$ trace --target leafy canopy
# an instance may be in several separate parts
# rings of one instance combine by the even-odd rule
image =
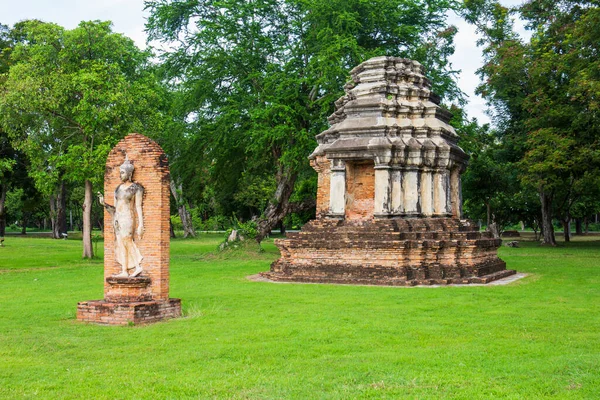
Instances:
[[[150,12],[147,27],[150,39],[163,41],[162,55],[167,79],[183,92],[182,108],[189,134],[196,137],[192,151],[203,155],[222,202],[229,202],[229,209],[236,209],[244,204],[257,207],[256,193],[271,190],[271,203],[281,201],[282,183],[292,184],[308,170],[308,156],[316,145],[313,137],[326,128],[327,117],[333,110],[334,101],[342,94],[349,70],[370,57],[385,55],[402,56],[417,59],[426,66],[437,91],[448,100],[462,99],[462,95],[455,85],[447,58],[453,51],[452,40],[456,29],[445,24],[446,12],[458,5],[453,1],[399,0],[330,0],[254,0],[241,2],[236,0],[187,1],[149,0],[144,3]]]
[[[109,149],[128,132],[154,130],[159,120],[154,107],[158,100],[153,89],[157,82],[148,71],[148,54],[139,50],[130,39],[111,31],[111,23],[97,21],[83,22],[74,30],[66,30],[57,25],[33,20],[19,23],[13,30],[13,35],[18,40],[10,55],[11,66],[5,78],[4,89],[0,97],[0,111],[2,115],[2,125],[18,148],[27,153],[31,161],[31,174],[40,188],[47,192],[51,192],[59,180],[66,179],[76,182],[91,180],[97,183],[102,179],[104,162]]]

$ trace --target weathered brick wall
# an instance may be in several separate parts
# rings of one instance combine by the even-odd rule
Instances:
[[[479,232],[476,225],[449,218],[348,220],[342,221],[323,219],[307,223],[300,232],[287,234],[287,239],[276,239],[275,243],[281,249],[281,258],[272,264],[271,271],[263,274],[271,279],[285,281],[322,282],[395,285],[470,283],[485,283],[516,273],[506,269],[506,264],[497,257],[497,249],[501,242],[486,232]]]
[[[318,218],[328,213],[329,209],[330,183],[330,162],[325,156],[318,156],[315,160],[311,160],[311,166],[318,172],[318,181],[316,214]]]
[[[374,194],[375,180],[374,175],[375,173],[373,161],[358,162],[360,163],[346,162],[346,218],[350,220],[359,219],[365,220],[373,218],[374,208]]]
[[[117,144],[109,154],[106,164],[104,192],[105,200],[108,204],[114,205],[114,191],[121,182],[119,175],[119,169],[125,160],[125,154],[134,165],[133,181],[140,184],[145,188],[142,209],[145,231],[142,239],[135,235],[134,239],[143,257],[142,265],[143,275],[151,278],[150,292],[153,300],[167,300],[169,291],[169,219],[170,215],[169,202],[169,184],[170,176],[167,158],[158,144],[152,140],[142,135],[133,133],[127,136]],[[122,293],[124,289],[110,285],[106,281],[111,275],[120,272],[120,268],[114,257],[114,234],[112,218],[106,210],[104,216],[105,225],[104,238],[105,254],[104,258],[105,270],[105,298],[117,298],[124,297],[127,293]]]
[[[169,299],[168,301],[156,302],[158,301],[130,303],[112,303],[101,301],[80,302],[78,306],[77,315],[78,320],[84,322],[90,322],[103,325],[110,325],[147,324],[160,321],[166,319],[179,317],[181,314],[181,301],[178,299]]]

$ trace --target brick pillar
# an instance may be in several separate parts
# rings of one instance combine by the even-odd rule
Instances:
[[[111,213],[105,210],[104,219],[104,299],[78,303],[77,319],[81,321],[112,325],[143,324],[181,316],[181,303],[179,299],[169,299],[169,289],[170,233],[169,228],[170,210],[169,201],[170,191],[169,187],[170,177],[168,161],[160,146],[152,140],[140,134],[130,134],[118,143],[108,155],[105,172],[105,202],[113,206],[115,189],[122,183],[119,174],[120,167],[125,160],[126,155],[134,167],[132,181],[143,187],[142,216],[144,223],[144,232],[141,238],[134,233],[134,242],[143,258],[140,264],[143,271],[139,276],[113,277],[122,270],[115,258],[115,235]]]
[[[461,217],[461,201],[460,172],[459,168],[460,167],[456,166],[451,169],[450,176],[450,189],[451,211],[452,217],[459,218]]]
[[[130,134],[118,143],[109,154],[106,165],[104,190],[105,194],[105,201],[114,205],[113,193],[121,181],[119,175],[119,169],[125,160],[126,153],[134,166],[133,181],[144,187],[142,210],[145,231],[142,239],[135,235],[134,239],[143,257],[141,265],[144,271],[142,275],[149,277],[151,281],[152,298],[156,300],[167,300],[169,291],[169,274],[170,248],[169,224],[170,212],[169,205],[170,197],[169,186],[170,176],[168,162],[166,156],[158,144],[152,140],[140,134]],[[105,211],[104,219],[105,233],[105,257],[104,261],[105,269],[105,297],[111,297],[114,288],[106,279],[121,270],[114,256],[114,233],[111,215]]]
[[[329,211],[330,195],[330,162],[325,156],[319,156],[312,160],[311,161],[311,165],[318,175],[316,207],[316,214],[317,218],[321,218],[322,216],[327,215]]]
[[[341,160],[332,160],[331,165],[330,176],[329,217],[344,218],[345,213],[346,191],[346,169],[345,162]]]

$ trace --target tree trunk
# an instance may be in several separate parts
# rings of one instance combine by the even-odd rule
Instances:
[[[176,238],[176,237],[173,225],[171,221],[169,221],[170,229],[170,238]]]
[[[57,201],[57,217],[59,232],[58,238],[63,238],[62,234],[66,234],[68,229],[67,221],[66,204],[66,185],[63,180],[60,185]]]
[[[186,238],[190,236],[194,237],[197,235],[193,226],[193,222],[185,201],[182,194],[182,185],[180,182],[177,188],[175,182],[171,179],[170,186],[171,192],[177,204],[178,212],[183,226],[184,236],[182,237]]]
[[[64,182],[61,182],[58,188],[56,195],[50,195],[50,213],[52,229],[52,237],[55,239],[62,239],[62,234],[67,232],[66,203],[66,186]]]
[[[91,234],[92,228],[91,218],[92,210],[92,184],[89,180],[85,180],[85,187],[83,209],[83,258],[93,258],[93,251]]]
[[[196,233],[194,228],[192,219],[189,210],[189,206],[186,206],[185,202],[184,202],[178,206],[178,213],[181,219],[184,232],[184,238],[191,237],[196,237]]]
[[[27,230],[28,218],[24,215],[21,222],[22,222],[21,231],[21,235],[25,235],[27,234]]]
[[[542,220],[542,224],[541,229],[543,237],[542,244],[547,245],[556,246],[556,242],[554,233],[554,229],[552,223],[552,197],[543,191],[540,191],[539,195],[541,204]]]
[[[286,228],[284,222],[283,224],[283,220],[281,220],[279,224],[280,234],[284,236],[285,236],[286,232]]]
[[[564,241],[566,242],[570,242],[570,217],[567,216],[567,217],[562,220],[563,230]]]
[[[583,227],[582,220],[581,218],[577,218],[575,219],[576,225],[576,235],[583,235]]]
[[[255,240],[259,243],[271,232],[271,230],[288,214],[289,200],[293,191],[294,185],[297,178],[297,173],[287,173],[281,170],[277,175],[277,187],[274,198],[268,205],[264,213],[263,217],[258,220],[258,232]]]
[[[57,221],[56,201],[56,197],[54,194],[50,194],[49,198],[50,216],[50,221],[52,233],[52,238],[56,239]]]
[[[492,222],[492,218],[490,202],[488,202],[486,203],[487,217],[487,221],[486,225],[488,229],[489,231],[490,229],[490,225]]]
[[[8,187],[7,185],[1,185],[0,188],[0,237],[5,237],[6,221],[6,217],[5,204]]]
[[[488,225],[488,231],[492,233],[492,234],[495,239],[499,239],[501,237],[500,232],[499,226],[495,220],[494,219],[492,223]]]

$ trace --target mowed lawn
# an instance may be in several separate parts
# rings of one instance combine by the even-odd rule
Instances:
[[[223,235],[202,235],[197,239],[172,241],[171,296],[182,299],[185,317],[148,326],[111,327],[82,324],[75,320],[77,302],[102,298],[102,260],[81,261],[81,241],[8,237],[0,251],[0,398],[81,399],[167,399],[200,398],[273,399],[352,399],[356,398],[473,399],[497,398],[516,399],[600,399],[600,237],[589,237],[553,249],[522,241],[522,248],[502,248],[499,253],[511,268],[531,275],[508,286],[413,288],[264,283],[247,280],[247,276],[266,270],[278,254],[271,241],[264,244],[265,252],[239,251],[220,253],[215,251]]]

